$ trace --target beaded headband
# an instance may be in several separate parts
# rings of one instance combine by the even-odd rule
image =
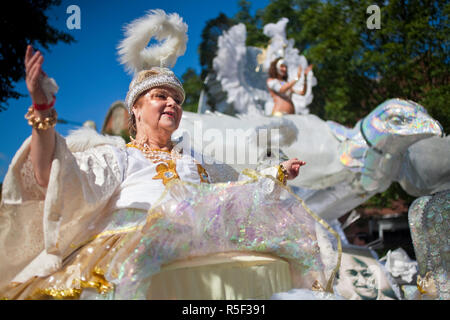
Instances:
[[[185,96],[185,92],[180,81],[179,80],[170,69],[166,68],[154,67],[148,70],[140,71],[134,78],[130,84],[129,90],[126,97],[125,102],[127,106],[129,113],[131,114],[133,105],[138,97],[143,93],[148,90],[156,87],[167,86],[172,88],[176,90],[182,98],[182,102],[184,102]]]

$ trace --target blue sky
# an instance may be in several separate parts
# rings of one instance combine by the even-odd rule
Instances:
[[[118,62],[116,46],[123,38],[123,26],[135,19],[144,15],[149,9],[162,9],[168,13],[177,12],[188,25],[188,43],[185,55],[179,58],[173,70],[179,78],[188,67],[194,68],[199,74],[200,70],[198,47],[201,41],[201,33],[207,20],[217,17],[221,11],[231,18],[239,9],[237,0],[222,1],[202,0],[173,0],[169,1],[137,0],[90,0],[63,0],[60,6],[51,9],[48,14],[51,25],[72,35],[77,41],[71,44],[60,44],[50,47],[50,52],[44,50],[44,70],[49,76],[54,78],[60,87],[55,105],[60,118],[80,123],[89,120],[94,120],[99,130],[110,105],[117,100],[124,100],[131,77]],[[0,133],[4,140],[0,150],[0,182],[4,178],[9,164],[18,148],[31,133],[31,129],[23,118],[32,100],[27,96],[18,100],[12,99],[8,101],[9,105],[8,110],[0,113]],[[70,5],[78,5],[81,11],[81,30],[69,30],[65,24],[70,15],[66,11]],[[270,0],[253,0],[251,8],[252,12],[269,4]],[[57,124],[57,131],[64,136],[76,126]],[[21,80],[16,87],[19,92],[27,94],[25,82]]]

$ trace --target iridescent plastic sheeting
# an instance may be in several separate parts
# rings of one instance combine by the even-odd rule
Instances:
[[[411,144],[411,140],[407,138],[422,135],[421,139],[428,136],[438,135],[442,135],[442,128],[438,122],[428,115],[424,107],[412,101],[397,99],[390,99],[381,104],[364,119],[361,124],[361,132],[366,139],[369,145],[388,153],[395,153],[397,149]],[[395,139],[392,135],[404,137],[402,139]],[[421,140],[415,137],[413,141]]]
[[[412,101],[397,99],[390,99],[381,104],[363,119],[359,121],[353,129],[348,129],[337,123],[328,120],[329,126],[337,138],[343,142],[339,145],[340,162],[352,171],[361,172],[360,184],[363,189],[370,192],[374,191],[383,192],[397,176],[402,160],[402,153],[406,151],[409,146],[418,141],[428,137],[443,135],[442,128],[438,121],[432,118],[422,106]]]
[[[170,182],[159,200],[149,212],[132,209],[122,209],[114,212],[102,232],[82,243],[72,243],[73,253],[65,259],[61,269],[46,277],[34,277],[23,283],[13,284],[0,293],[0,298],[13,299],[45,299],[49,297],[60,299],[86,298],[91,299],[145,299],[153,276],[166,264],[179,260],[225,252],[251,252],[267,253],[283,258],[289,262],[293,287],[311,289],[315,284],[319,284],[328,291],[332,292],[333,281],[340,264],[341,249],[339,237],[327,224],[308,209],[301,200],[278,181],[271,177],[259,176],[255,171],[248,171],[252,179],[243,181],[215,184],[192,184],[178,180]]]
[[[283,201],[268,195],[268,190],[267,179],[262,179],[257,182],[246,184],[210,184],[192,185],[176,181],[170,185],[160,204],[150,211],[146,225],[136,235],[139,239],[134,249],[119,268],[119,273],[113,282],[117,284],[114,298],[145,298],[146,289],[151,285],[151,276],[159,271],[161,266],[172,261],[191,257],[207,255],[211,253],[234,251],[250,251],[272,253],[288,260],[294,271],[293,285],[308,278],[311,283],[317,280],[311,274],[320,274],[325,268],[321,260],[319,246],[315,230],[318,221],[310,215],[297,198],[280,186],[275,185],[275,194],[281,194]]]

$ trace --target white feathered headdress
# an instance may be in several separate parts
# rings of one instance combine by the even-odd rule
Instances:
[[[121,63],[126,65],[127,70],[135,73],[153,67],[164,67],[173,68],[176,62],[177,58],[185,53],[188,38],[187,33],[188,26],[184,23],[182,19],[178,14],[174,13],[168,15],[162,10],[150,10],[146,16],[135,20],[125,27],[125,33],[126,37],[118,46]],[[162,42],[158,45],[147,46],[153,36],[157,40]]]
[[[133,105],[137,97],[143,92],[155,86],[168,85],[178,90],[183,97],[183,101],[185,95],[181,83],[169,68],[173,68],[176,62],[177,58],[185,53],[188,38],[187,33],[188,27],[177,13],[167,14],[162,10],[157,10],[150,10],[146,16],[135,20],[125,27],[125,39],[121,41],[118,47],[118,51],[120,58],[120,62],[125,65],[127,71],[134,74],[134,78],[130,85],[129,91],[126,99],[126,103],[130,112]],[[148,43],[154,37],[159,43],[148,47]]]

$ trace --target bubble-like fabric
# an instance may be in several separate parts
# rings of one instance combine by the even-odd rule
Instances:
[[[264,176],[253,176],[252,180],[215,184],[193,184],[176,180],[170,182],[157,204],[148,212],[140,210],[120,210],[115,212],[105,230],[84,244],[74,244],[74,253],[65,260],[63,268],[49,277],[32,279],[9,290],[6,297],[10,299],[25,298],[78,298],[89,297],[86,292],[95,292],[96,297],[118,299],[145,299],[151,283],[152,276],[159,272],[164,265],[178,260],[224,252],[250,252],[269,253],[289,261],[293,287],[310,289],[316,280],[324,287],[330,287],[339,262],[333,262],[334,273],[328,279],[323,272],[330,267],[323,264],[317,227],[324,234],[333,238],[333,230],[305,207],[301,200],[275,179]],[[337,238],[333,239],[332,248],[337,252]]]
[[[159,271],[162,265],[171,261],[197,256],[207,255],[212,253],[234,251],[251,251],[273,253],[288,260],[299,278],[306,277],[311,272],[319,272],[325,268],[321,261],[319,248],[315,230],[317,221],[309,214],[298,200],[276,184],[277,192],[282,192],[283,200],[267,197],[267,177],[256,182],[244,184],[211,184],[193,185],[180,182],[172,184],[159,205],[150,210],[147,222],[137,239],[135,249],[121,266],[116,282],[118,284],[117,297],[128,297],[143,298],[151,275]]]

